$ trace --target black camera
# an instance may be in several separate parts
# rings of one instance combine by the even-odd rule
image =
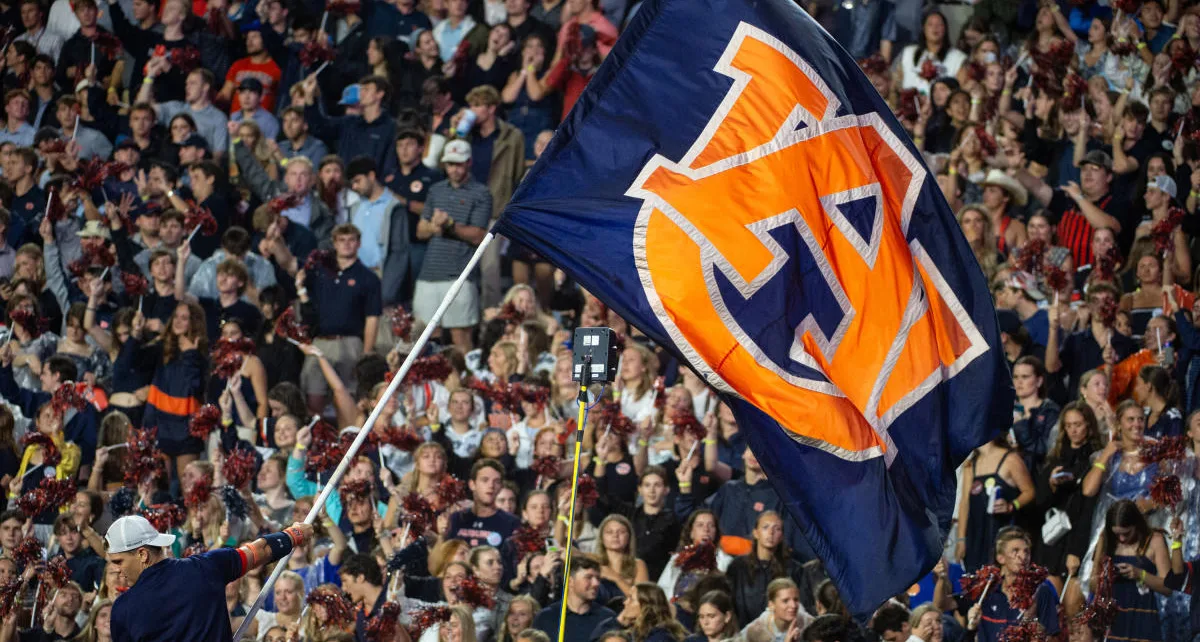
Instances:
[[[573,357],[572,374],[573,380],[589,386],[594,383],[610,383],[615,381],[618,376],[619,351],[616,332],[610,328],[598,327],[581,327],[575,329],[572,344]]]

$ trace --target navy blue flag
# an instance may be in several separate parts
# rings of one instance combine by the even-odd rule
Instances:
[[[968,454],[1011,424],[1012,393],[987,282],[921,157],[871,84],[837,43],[791,0],[650,0],[645,3],[507,207],[496,230],[544,255],[660,345],[664,345],[708,381],[731,406],[752,450],[852,611],[863,616],[922,577],[938,560],[956,497],[955,470]]]

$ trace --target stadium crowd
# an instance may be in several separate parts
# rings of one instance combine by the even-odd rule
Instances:
[[[508,241],[492,244],[318,516],[316,541],[301,544],[248,627],[248,639],[271,641],[545,642],[556,637],[563,601],[567,641],[1035,642],[1042,639],[1187,642],[1200,636],[1195,560],[1200,557],[1200,324],[1193,242],[1200,227],[1200,3],[1189,0],[977,0],[948,14],[914,0],[806,0],[803,7],[841,39],[923,154],[993,290],[1017,398],[1011,430],[974,452],[961,469],[960,496],[942,564],[863,623],[853,619],[740,434],[734,415],[698,377],[529,249]],[[105,529],[119,516],[139,513],[176,538],[167,555],[182,558],[241,544],[304,518],[444,295],[641,4],[628,0],[175,0],[0,0],[4,118],[0,134],[0,483],[8,493],[0,521],[0,641],[134,639],[110,624],[130,580],[106,553]],[[577,387],[571,382],[571,329],[607,325],[625,335],[619,379],[598,398],[585,427],[575,555],[562,586]],[[227,617],[238,628],[271,569],[260,568],[226,586]],[[168,631],[216,630],[140,602]],[[194,586],[168,588],[184,601]]]

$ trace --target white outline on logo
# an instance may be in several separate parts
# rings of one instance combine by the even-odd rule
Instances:
[[[812,67],[784,43],[757,27],[741,22],[713,70],[732,79],[734,83],[688,152],[676,163],[657,153],[645,166],[626,194],[643,202],[633,233],[633,255],[650,307],[683,356],[717,389],[735,395],[733,388],[709,366],[672,321],[651,280],[646,252],[646,229],[655,209],[668,217],[698,245],[707,289],[716,311],[734,338],[760,365],[796,387],[837,397],[845,396],[835,383],[794,376],[776,365],[747,334],[727,308],[715,282],[713,267],[720,270],[744,298],[749,299],[783,268],[789,257],[768,232],[786,224],[794,225],[810,249],[845,317],[828,338],[809,314],[799,325],[788,357],[820,372],[817,360],[805,350],[800,338],[808,332],[827,361],[832,360],[855,312],[817,240],[798,211],[794,209],[767,217],[746,226],[772,254],[772,259],[760,273],[747,281],[687,219],[658,195],[645,189],[644,184],[660,167],[696,181],[757,160],[817,136],[847,128],[873,128],[912,173],[902,206],[900,225],[906,239],[915,204],[926,178],[926,170],[878,114],[836,116],[841,103]],[[942,382],[952,378],[990,347],[919,241],[909,242],[914,264],[914,285],[901,325],[872,389],[864,416],[886,446],[854,451],[784,429],[793,440],[853,462],[883,456],[889,466],[896,456],[896,447],[887,432],[892,422]],[[702,167],[692,167],[751,81],[751,76],[731,65],[745,38],[753,38],[775,49],[798,67],[829,102],[820,119],[798,104],[769,142]],[[938,369],[881,416],[877,416],[880,399],[914,323],[929,309],[923,281],[915,269],[920,265],[970,341],[970,347],[953,363]],[[819,196],[826,215],[871,267],[877,257],[884,213],[881,185],[873,183],[844,192]],[[875,195],[877,208],[869,237],[864,239],[839,209],[843,203]]]

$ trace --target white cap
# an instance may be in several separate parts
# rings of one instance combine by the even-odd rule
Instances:
[[[123,553],[145,546],[165,547],[175,543],[175,535],[159,533],[144,516],[130,515],[118,519],[110,525],[105,537],[108,544],[108,553]]]
[[[467,141],[459,139],[448,142],[443,151],[441,158],[441,162],[448,163],[463,163],[468,162],[471,158],[471,149],[470,145]]]
[[[1158,175],[1146,186],[1149,188],[1155,188],[1167,194],[1172,199],[1177,198],[1177,185],[1173,178],[1166,175]]]

